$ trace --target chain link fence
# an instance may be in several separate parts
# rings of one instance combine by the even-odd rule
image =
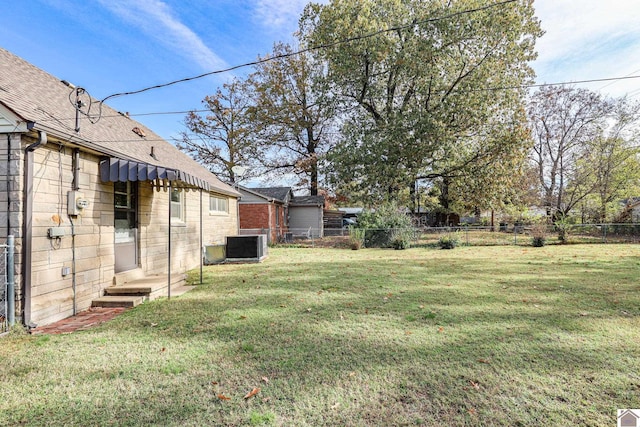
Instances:
[[[9,328],[14,322],[14,270],[13,266],[14,256],[14,237],[10,235],[5,244],[0,245],[0,333],[7,332]]]
[[[495,227],[476,226],[436,227],[419,227],[408,230],[374,230],[370,229],[366,230],[366,235],[400,235],[407,236],[412,247],[438,247],[439,242],[443,237],[456,239],[460,245],[475,246],[532,246],[534,238],[543,239],[544,244],[579,243],[640,243],[640,224],[584,224],[564,225],[560,227],[553,225],[542,226],[538,225],[512,224],[508,225],[502,224]],[[342,228],[327,228],[323,230],[311,229],[291,230],[276,243],[283,244],[291,243],[302,246],[347,246],[350,238],[350,231],[348,227]]]
[[[530,246],[535,238],[542,238],[545,244],[574,243],[640,243],[640,224],[578,224],[557,226],[553,225],[542,226],[520,225],[516,224],[509,226],[503,225],[493,228],[489,227],[471,226],[449,227],[433,227],[421,228],[419,232],[419,238],[413,243],[419,245],[436,245],[442,236],[455,236],[461,244],[473,246],[511,245]]]

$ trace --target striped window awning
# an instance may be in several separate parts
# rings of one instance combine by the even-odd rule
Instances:
[[[112,157],[110,158],[101,160],[99,167],[102,182],[152,181],[170,183],[175,187],[196,188],[209,191],[210,185],[208,182],[183,171],[171,168],[135,161]]]

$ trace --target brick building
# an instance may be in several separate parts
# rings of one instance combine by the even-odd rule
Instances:
[[[288,231],[289,219],[289,203],[293,197],[292,188],[286,187],[248,188],[240,187],[239,190],[242,195],[239,205],[240,227],[243,234],[266,234],[270,242],[275,242],[283,239]]]

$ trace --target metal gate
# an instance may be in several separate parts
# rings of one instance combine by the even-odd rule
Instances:
[[[0,245],[0,333],[8,332],[9,326],[13,326],[14,320],[14,300],[15,296],[14,291],[14,236],[8,236],[6,244]]]

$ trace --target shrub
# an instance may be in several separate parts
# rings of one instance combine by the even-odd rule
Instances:
[[[349,226],[349,244],[352,250],[359,250],[364,245],[365,233],[364,229],[357,228],[354,226]]]
[[[401,250],[408,249],[411,244],[411,240],[413,236],[413,230],[409,229],[396,229],[392,230],[391,247],[397,250]]]
[[[546,223],[542,222],[537,222],[532,225],[531,229],[532,241],[532,246],[537,247],[542,247],[546,244],[547,227]]]
[[[568,233],[571,227],[571,223],[566,216],[560,216],[554,223],[555,229],[558,235],[558,240],[562,243],[568,243]]]
[[[375,211],[364,212],[358,216],[358,220],[357,227],[366,230],[364,240],[365,247],[393,247],[393,243],[399,232],[407,236],[411,235],[413,231],[411,218],[399,209],[396,204],[392,203],[381,204]],[[409,236],[406,241],[411,241]]]
[[[546,241],[545,237],[539,236],[533,236],[532,239],[532,246],[537,247],[542,247],[545,245]]]
[[[438,241],[438,245],[439,245],[441,249],[453,249],[459,245],[459,238],[455,235],[446,235],[441,237]]]

